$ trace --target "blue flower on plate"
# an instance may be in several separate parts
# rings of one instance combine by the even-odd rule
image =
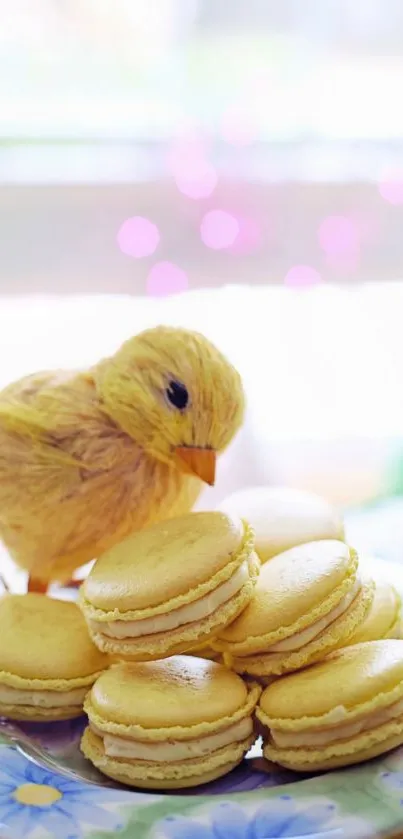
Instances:
[[[278,839],[282,837],[309,837],[313,839],[333,839],[355,835],[345,831],[340,821],[335,822],[336,805],[327,799],[323,799],[299,801],[287,795],[265,801],[253,813],[242,807],[239,803],[223,802],[210,809],[207,822],[177,815],[168,816],[160,822],[158,836],[164,839]],[[356,837],[370,834],[356,833]]]
[[[119,801],[123,804],[124,793],[116,791],[83,784],[46,770],[28,761],[15,750],[3,747],[0,753],[0,837],[3,830],[10,839],[27,839],[34,830],[39,828],[51,839],[81,839],[83,835],[83,825],[116,832],[124,827],[124,821],[119,813],[108,808],[108,804]]]
[[[403,794],[403,771],[401,772],[386,771],[381,773],[379,777],[381,782],[390,792],[394,792]]]

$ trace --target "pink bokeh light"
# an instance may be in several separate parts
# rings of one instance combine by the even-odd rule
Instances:
[[[258,249],[262,242],[262,237],[263,235],[261,223],[255,218],[238,215],[237,218],[239,229],[233,244],[230,248],[231,252],[239,254],[249,254]]]
[[[356,254],[360,244],[358,227],[352,219],[346,216],[340,215],[325,217],[319,226],[318,233],[319,242],[326,255],[332,257],[337,257],[344,256],[349,257]]]
[[[403,204],[403,169],[388,172],[384,175],[379,183],[379,190],[380,194],[384,200],[393,205],[399,205]]]
[[[202,199],[210,196],[213,192],[217,184],[217,174],[212,164],[204,158],[195,156],[193,159],[189,158],[185,159],[180,163],[177,162],[174,172],[174,178],[179,191],[186,196],[195,200]]]
[[[215,250],[227,249],[233,245],[239,233],[239,223],[235,216],[228,212],[220,209],[215,209],[207,212],[202,219],[200,227],[200,233],[203,243],[208,247]]]
[[[146,284],[147,288],[147,293],[151,296],[166,296],[183,292],[187,290],[189,284],[187,275],[184,270],[174,263],[167,261],[162,261],[154,264],[148,275]]]
[[[117,238],[118,246],[123,253],[134,258],[141,258],[146,257],[154,253],[160,241],[160,235],[157,226],[149,219],[139,216],[134,216],[125,220],[118,231]]]
[[[294,265],[289,269],[284,278],[284,284],[290,288],[299,288],[303,289],[315,286],[322,282],[322,278],[319,272],[313,266],[303,265]]]

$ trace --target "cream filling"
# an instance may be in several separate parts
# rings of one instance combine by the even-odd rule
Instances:
[[[292,635],[292,636],[274,644],[267,649],[267,653],[278,652],[285,652],[298,650],[312,641],[332,623],[338,618],[345,613],[357,595],[362,586],[361,580],[358,577],[353,587],[334,609],[333,609],[326,615],[305,629]]]
[[[0,704],[22,706],[26,706],[50,708],[60,708],[68,706],[81,706],[90,687],[79,688],[68,691],[26,690],[22,690],[4,685],[0,685]]]
[[[271,736],[275,744],[282,748],[297,748],[301,746],[311,747],[312,746],[325,746],[334,742],[350,739],[368,730],[371,730],[389,721],[401,716],[403,713],[403,699],[388,708],[373,712],[361,720],[342,726],[330,728],[322,731],[314,731],[306,729],[304,732],[288,732],[277,729],[271,729]]]
[[[249,568],[248,561],[245,561],[228,580],[206,595],[198,600],[168,613],[135,621],[126,621],[102,622],[94,620],[90,620],[90,626],[93,631],[98,632],[113,638],[134,638],[151,635],[179,628],[180,626],[199,621],[210,616],[222,605],[238,593],[249,578]]]
[[[241,720],[222,731],[193,740],[183,741],[173,740],[165,742],[141,742],[114,736],[101,731],[90,722],[90,726],[95,733],[102,738],[106,755],[115,758],[151,761],[172,762],[181,761],[204,756],[231,744],[244,740],[252,734],[253,728],[252,718],[248,717]]]

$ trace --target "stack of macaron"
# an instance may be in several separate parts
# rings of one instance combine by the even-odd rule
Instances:
[[[280,685],[295,697],[299,678],[322,665],[338,679],[336,662],[360,641],[374,642],[400,634],[400,600],[393,588],[378,580],[378,585],[361,573],[356,551],[345,543],[342,520],[328,503],[313,495],[280,489],[259,490],[231,496],[220,511],[194,514],[160,524],[134,535],[99,559],[82,588],[80,602],[92,639],[99,649],[123,661],[98,679],[86,702],[89,724],[81,744],[85,754],[101,771],[128,784],[161,788],[191,786],[219,776],[238,763],[257,736],[251,721],[262,685],[266,685],[256,713],[265,736],[265,754],[271,760],[307,772],[308,761],[284,757],[280,745],[289,743],[286,736],[267,710]],[[320,767],[320,757],[310,760],[310,769]],[[339,765],[350,762],[348,754],[342,753]],[[358,681],[364,677],[355,657]],[[396,649],[403,663],[403,642]],[[223,658],[223,665],[208,659]]]
[[[192,514],[157,524],[124,540],[98,559],[80,590],[79,606],[36,595],[6,595],[0,602],[0,617],[4,631],[0,641],[0,714],[18,719],[43,720],[65,719],[86,712],[88,720],[81,747],[87,758],[105,774],[128,785],[152,789],[191,787],[218,778],[236,767],[261,732],[267,759],[301,772],[332,768],[366,759],[403,742],[403,641],[399,641],[401,626],[401,601],[395,589],[380,578],[375,583],[361,571],[356,551],[345,543],[342,520],[329,504],[309,494],[289,490],[264,488],[232,496],[216,511]]]
[[[96,682],[84,706],[90,720],[82,741],[82,751],[101,771],[113,778],[134,786],[167,789],[201,784],[227,773],[241,761],[255,740],[253,716],[261,688],[257,685],[247,685],[239,676],[221,664],[198,657],[197,652],[237,617],[252,599],[260,568],[260,562],[254,550],[254,532],[240,519],[217,511],[192,514],[156,525],[127,539],[100,558],[91,571],[80,592],[80,605],[87,622],[90,635],[99,649],[121,660]]]

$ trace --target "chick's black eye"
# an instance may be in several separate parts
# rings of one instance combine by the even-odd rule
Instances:
[[[171,381],[168,386],[166,390],[166,395],[169,401],[173,406],[179,410],[185,409],[189,401],[189,395],[187,390],[185,386],[179,382]]]

